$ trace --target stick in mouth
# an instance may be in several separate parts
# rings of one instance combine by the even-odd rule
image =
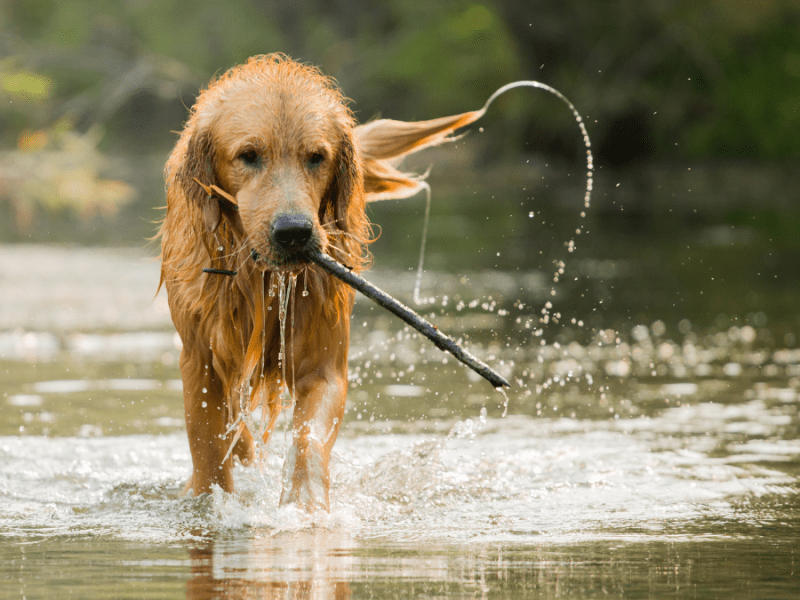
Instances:
[[[363,278],[321,251],[315,250],[306,252],[306,257],[330,274],[336,277],[360,292],[381,306],[399,317],[433,342],[439,349],[449,352],[456,358],[491,383],[496,388],[511,387],[507,380],[476,357],[461,347],[450,337],[441,331],[414,311],[378,288]]]

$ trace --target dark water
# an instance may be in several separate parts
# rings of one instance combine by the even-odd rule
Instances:
[[[237,492],[192,499],[178,497],[191,465],[183,427],[177,359],[180,343],[171,329],[164,296],[154,298],[158,266],[141,251],[38,246],[0,246],[0,596],[102,598],[512,598],[551,597],[702,598],[800,598],[800,365],[795,308],[800,295],[781,252],[753,226],[694,223],[686,228],[641,216],[592,216],[574,254],[563,247],[576,216],[531,212],[523,198],[505,215],[477,200],[465,203],[470,219],[435,206],[423,294],[436,300],[420,309],[514,383],[506,399],[368,302],[359,299],[354,316],[347,415],[332,465],[332,513],[308,515],[277,507],[287,427],[280,426],[262,468],[236,470]],[[413,287],[413,248],[418,243],[419,219],[400,206],[386,204],[374,210],[386,233],[373,247],[377,264],[369,278],[407,302]],[[560,259],[566,267],[557,284],[552,280]]]

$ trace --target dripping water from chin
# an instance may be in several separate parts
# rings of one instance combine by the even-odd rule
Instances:
[[[296,287],[298,275],[294,274],[291,277],[291,284],[290,295],[291,305],[290,309],[291,315],[291,322],[290,333],[291,337],[290,346],[292,383],[290,392],[292,396],[292,404],[294,404],[294,396],[296,392],[295,382],[296,383],[294,340],[295,342],[295,325],[296,303]],[[308,294],[307,290],[304,290],[304,295]],[[304,282],[306,279],[304,276]]]
[[[280,379],[278,380],[283,407],[294,406],[294,384],[290,388],[287,373],[288,354],[287,349],[287,318],[290,311],[292,314],[292,323],[289,331],[291,356],[292,363],[289,368],[294,382],[294,354],[293,350],[294,334],[294,293],[297,279],[297,275],[292,273],[288,274],[278,273],[278,309],[280,344],[278,358],[278,367],[280,374]],[[291,312],[289,309],[291,299]]]
[[[266,340],[267,335],[266,328],[267,324],[266,314],[267,310],[272,311],[271,292],[269,306],[265,308],[266,300],[266,294],[262,291],[262,311],[265,316],[264,321],[264,327],[262,333],[262,343],[261,364],[260,381],[262,393],[260,395],[260,401],[261,417],[258,435],[253,436],[258,440],[259,444],[263,444],[268,427],[270,411],[269,406],[269,395],[266,388],[266,379],[265,366],[267,353]],[[262,272],[261,276],[262,280],[262,290],[268,290],[272,291],[274,273],[270,272],[269,287],[266,287],[266,272]],[[264,452],[264,448],[259,446],[260,450]]]

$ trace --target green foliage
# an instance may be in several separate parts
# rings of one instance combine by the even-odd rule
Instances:
[[[708,108],[696,119],[687,135],[688,151],[695,157],[713,156],[726,158],[779,159],[800,156],[800,51],[798,47],[800,19],[796,16],[771,23],[764,27],[735,39],[723,63],[723,74],[708,93]]]
[[[48,78],[39,74],[26,71],[17,71],[15,72],[8,72],[0,74],[0,87],[4,95],[10,98],[30,102],[40,102],[46,100],[49,96],[52,85],[52,81]]]
[[[489,6],[467,2],[458,2],[444,5],[433,4],[405,14],[409,23],[404,23],[380,45],[380,58],[369,65],[369,76],[364,79],[370,90],[391,89],[396,93],[387,98],[392,117],[419,120],[480,108],[492,91],[501,85],[521,76],[514,42],[502,19]]]
[[[103,132],[94,127],[84,134],[71,131],[67,123],[61,121],[48,131],[27,132],[20,137],[18,150],[0,152],[0,198],[4,198],[16,228],[21,233],[31,232],[38,216],[44,214],[73,213],[87,219],[98,214],[111,215],[116,213],[122,205],[133,199],[135,193],[131,186],[120,180],[108,179],[100,174],[108,168],[109,159],[96,149]]]
[[[426,119],[479,108],[496,88],[514,79],[537,79],[560,89],[585,116],[600,166],[638,164],[636,160],[673,161],[732,159],[783,161],[798,158],[800,131],[800,0],[681,0],[674,2],[628,0],[588,3],[583,0],[453,0],[424,3],[413,0],[262,2],[258,0],[129,0],[117,2],[102,0],[0,2],[0,143],[7,166],[29,151],[21,140],[30,140],[63,129],[80,139],[90,131],[105,131],[94,143],[89,172],[101,182],[108,164],[98,158],[102,154],[164,154],[172,144],[198,89],[213,76],[252,55],[280,51],[320,67],[337,79],[361,121],[380,115],[400,119]],[[499,100],[486,117],[485,156],[504,159],[532,151],[579,161],[583,148],[570,112],[547,94],[513,93]],[[0,190],[0,204],[11,202],[7,186]],[[28,201],[45,207],[42,195],[32,194]]]
[[[656,156],[781,158],[797,155],[800,101],[800,53],[797,49],[800,9],[798,0],[755,3],[748,0],[710,0],[655,3],[622,0],[612,3],[548,3],[538,0],[456,0],[442,3],[390,0],[359,3],[308,0],[294,4],[231,0],[222,5],[215,0],[139,0],[126,2],[30,0],[0,6],[1,43],[10,57],[0,62],[0,95],[17,98],[21,104],[0,107],[0,117],[6,122],[5,143],[13,141],[24,128],[40,128],[65,114],[84,130],[100,114],[112,140],[131,136],[132,122],[123,115],[148,93],[166,103],[187,103],[207,78],[255,54],[281,51],[320,66],[338,78],[363,120],[379,113],[397,118],[422,119],[479,107],[491,91],[514,78],[540,78],[561,89],[598,123],[592,130],[602,139],[616,120],[633,111],[649,111]],[[99,108],[121,83],[113,80],[146,59],[157,64],[139,86],[106,111]],[[551,147],[571,117],[554,112],[546,124],[536,112],[518,132],[541,129]],[[522,105],[513,99],[505,106],[524,119]],[[163,137],[143,135],[158,144],[166,143]],[[165,123],[154,117],[152,125],[163,129]],[[175,109],[163,109],[173,119]]]

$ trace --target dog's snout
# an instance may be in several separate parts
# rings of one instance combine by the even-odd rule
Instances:
[[[281,215],[276,218],[271,229],[274,242],[285,249],[298,249],[304,247],[311,237],[313,232],[313,223],[308,217],[300,215]]]

